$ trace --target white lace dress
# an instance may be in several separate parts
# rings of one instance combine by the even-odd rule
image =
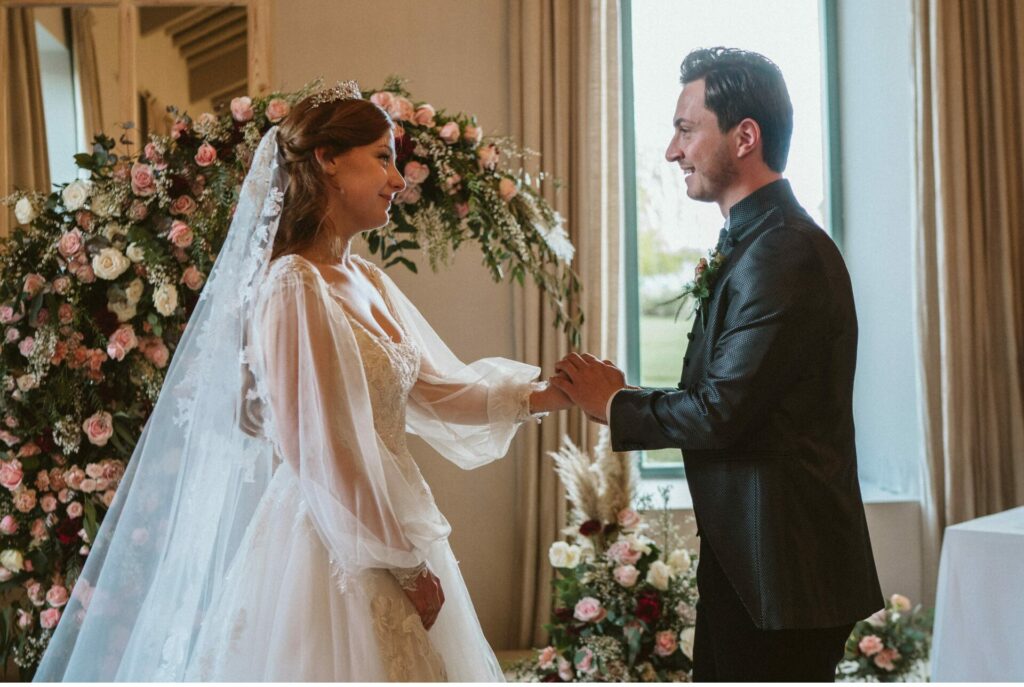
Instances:
[[[456,561],[445,536],[447,524],[436,510],[428,512],[441,536],[425,536],[417,547],[442,584],[447,599],[435,625],[428,633],[388,566],[374,567],[368,561],[355,567],[332,552],[338,533],[326,532],[311,509],[307,493],[293,461],[281,460],[244,536],[218,598],[214,599],[187,654],[186,679],[208,681],[487,681],[503,679],[497,661],[485,640]],[[403,331],[401,343],[374,335],[342,309],[340,301],[324,305],[333,318],[346,318],[342,325],[353,333],[365,376],[365,386],[372,409],[372,424],[382,461],[392,462],[402,489],[388,488],[393,501],[375,510],[393,510],[398,521],[409,522],[399,501],[413,499],[401,490],[411,488],[420,508],[433,505],[432,495],[406,445],[407,409],[411,392],[422,380],[423,340],[409,323],[410,315],[392,302],[395,287],[373,268],[371,273]],[[491,388],[490,412],[522,414],[525,374],[506,377],[506,388]],[[285,258],[275,273],[288,273],[302,283],[320,279],[301,258]],[[375,509],[349,509],[366,522]],[[508,406],[512,397],[520,408],[496,410],[496,406]],[[315,285],[323,295],[326,284],[320,280]]]

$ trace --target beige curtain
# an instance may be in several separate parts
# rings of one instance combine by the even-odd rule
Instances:
[[[95,12],[87,8],[76,7],[71,9],[74,67],[80,93],[86,139],[82,149],[87,150],[95,135],[103,131],[102,97],[100,87],[100,79],[93,28],[96,22]]]
[[[927,479],[925,502],[926,534],[926,597],[933,598],[942,531],[946,526],[1024,504],[1024,421],[1022,371],[1024,364],[1024,128],[1024,8],[1017,0],[914,0],[916,86],[917,162],[916,281]]]
[[[619,353],[620,253],[621,236],[620,179],[618,8],[616,0],[510,0],[511,97],[513,134],[524,146],[541,154],[534,164],[561,182],[560,190],[548,179],[543,188],[545,196],[566,217],[568,231],[578,251],[574,263],[584,285],[581,303],[586,315],[581,349],[614,361]],[[596,426],[585,423],[577,411],[550,419],[526,432],[524,458],[519,462],[517,517],[520,609],[514,639],[518,648],[542,646],[548,639],[541,626],[549,620],[551,607],[551,569],[547,555],[549,545],[559,537],[566,511],[562,490],[547,452],[556,450],[564,434],[587,448],[596,442]],[[536,289],[528,288],[516,296],[517,357],[552,373],[554,363],[569,351],[567,338],[552,326],[553,317]]]
[[[26,8],[9,8],[0,10],[5,13],[3,39],[0,48],[4,53],[4,69],[0,73],[7,78],[0,86],[6,90],[1,100],[5,109],[1,144],[7,149],[5,167],[0,175],[6,187],[0,190],[0,197],[9,195],[15,188],[48,192],[50,185],[39,57],[37,48],[33,10]],[[14,215],[8,208],[0,208],[0,235],[6,235],[15,223]]]

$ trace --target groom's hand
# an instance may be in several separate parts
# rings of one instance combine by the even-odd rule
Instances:
[[[587,353],[581,354],[571,353],[554,365],[559,375],[550,379],[552,385],[561,390],[594,421],[607,424],[606,410],[609,399],[618,391],[627,387],[624,373],[608,360],[602,361]]]

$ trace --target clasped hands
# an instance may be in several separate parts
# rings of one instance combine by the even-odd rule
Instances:
[[[624,373],[609,360],[601,360],[588,353],[570,353],[555,365],[556,374],[548,380],[550,384],[549,391],[552,396],[545,405],[549,406],[544,410],[559,410],[577,406],[593,421],[607,425],[607,410],[608,402],[617,391],[627,387]]]

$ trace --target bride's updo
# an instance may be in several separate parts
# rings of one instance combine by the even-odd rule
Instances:
[[[313,244],[322,226],[326,211],[327,188],[321,168],[315,157],[316,148],[325,147],[329,158],[353,148],[374,143],[392,127],[391,120],[385,111],[368,100],[347,99],[313,105],[312,98],[306,98],[294,107],[278,128],[278,145],[290,177],[280,223],[273,246],[272,258],[302,250]]]

